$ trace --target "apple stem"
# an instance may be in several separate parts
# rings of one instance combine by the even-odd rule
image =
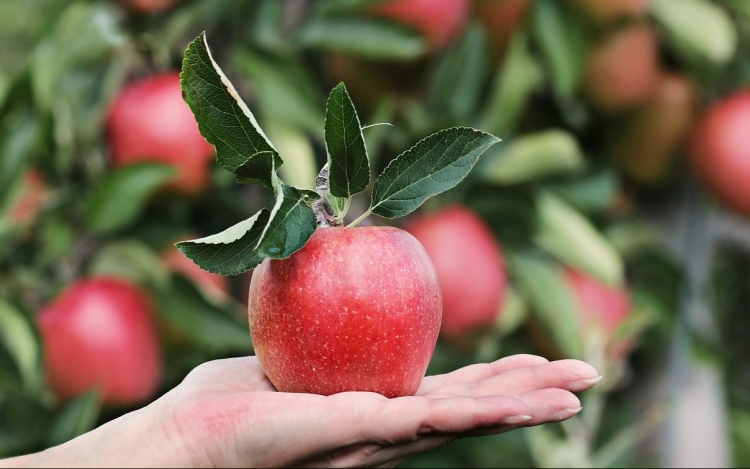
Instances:
[[[371,214],[371,210],[366,210],[363,214],[348,225],[346,226],[350,227],[354,227],[364,220],[366,218]]]
[[[320,199],[312,204],[312,208],[316,216],[318,226],[323,227],[340,226],[343,224],[342,220],[343,216],[337,218],[333,206],[327,198],[328,192],[328,177],[329,171],[327,163],[321,170],[316,179],[316,190],[320,196]]]

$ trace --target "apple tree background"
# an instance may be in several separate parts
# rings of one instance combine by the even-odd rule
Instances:
[[[501,137],[459,186],[434,198],[403,220],[368,218],[365,223],[401,226],[459,205],[479,217],[502,254],[506,283],[493,321],[439,342],[428,371],[429,375],[517,353],[586,359],[604,374],[603,382],[581,396],[584,411],[570,421],[457,442],[403,462],[401,467],[748,467],[750,456],[750,124],[750,28],[750,3],[743,0],[75,0],[3,0],[0,4],[0,458],[56,446],[150,401],[113,405],[96,388],[64,398],[51,387],[45,371],[49,359],[37,314],[69,287],[87,278],[116,277],[149,296],[162,363],[156,397],[175,386],[195,366],[210,359],[253,354],[245,313],[250,272],[224,278],[198,270],[175,249],[174,242],[215,234],[269,205],[270,193],[256,186],[239,184],[209,156],[185,170],[193,145],[147,154],[122,155],[122,146],[174,131],[179,119],[134,98],[129,110],[140,124],[127,131],[110,123],[114,102],[128,87],[158,75],[178,73],[187,44],[205,30],[213,55],[283,157],[282,178],[297,187],[315,189],[316,170],[326,162],[323,120],[327,93],[343,80],[357,108],[375,174],[422,137],[449,126],[469,126]],[[475,275],[471,265],[460,265],[452,274],[457,278]],[[351,204],[346,221],[353,220],[367,208]],[[570,280],[573,271],[587,279],[583,288]],[[461,239],[443,249],[462,250]],[[612,292],[621,308],[611,313]],[[174,183],[187,170],[192,177]]]

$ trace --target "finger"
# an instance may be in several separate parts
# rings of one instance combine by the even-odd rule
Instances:
[[[516,395],[539,389],[558,388],[578,392],[588,389],[595,385],[600,379],[598,372],[590,365],[584,362],[576,360],[560,360],[532,367],[519,368],[476,382],[443,387],[432,392],[448,395],[480,396],[509,394]]]
[[[539,356],[524,354],[519,354],[500,359],[491,363],[485,363],[470,365],[447,374],[425,377],[416,395],[424,396],[442,387],[478,382],[482,380],[520,368],[533,367],[548,363],[547,359]]]

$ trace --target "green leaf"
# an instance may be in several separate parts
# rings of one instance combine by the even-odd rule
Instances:
[[[622,259],[608,240],[600,233],[596,229],[587,218],[558,198],[549,193],[543,192],[538,196],[537,203],[538,230],[534,237],[534,242],[565,264],[581,268],[604,282],[613,285],[618,285],[623,281],[624,269]]]
[[[181,83],[184,97],[196,117],[201,132],[208,142],[216,147],[217,159],[220,164],[231,172],[238,174],[238,181],[255,183],[271,189],[274,169],[282,165],[282,161],[278,153],[259,126],[256,120],[233,86],[213,59],[209,50],[204,32],[189,45],[185,53],[181,76]]]
[[[487,64],[488,60],[487,41],[483,30],[476,22],[472,22],[467,27],[460,40],[450,47],[431,76],[430,89],[430,99],[432,106],[441,111],[447,112],[454,121],[462,123],[470,120],[476,111],[482,94],[484,80],[487,74]]]
[[[306,188],[314,188],[316,177],[318,172],[314,149],[310,138],[299,129],[280,121],[270,120],[264,120],[263,126],[270,138],[277,142],[277,147],[285,159],[285,163],[279,170],[282,179],[292,186]]]
[[[32,391],[39,391],[42,387],[43,380],[42,365],[42,346],[37,330],[30,318],[17,309],[10,303],[0,300],[0,346],[4,346],[14,359],[21,374],[25,388]]]
[[[210,272],[223,275],[237,275],[253,268],[262,262],[263,258],[256,254],[254,248],[257,244],[268,222],[270,214],[268,210],[264,208],[251,217],[227,229],[220,233],[199,239],[175,243],[180,251],[203,269]]]
[[[276,203],[271,212],[269,220],[255,248],[256,253],[263,257],[278,259],[287,258],[303,247],[312,235],[317,227],[317,220],[314,212],[306,203],[310,198],[310,191],[303,191],[276,180]]]
[[[94,428],[102,405],[100,391],[93,391],[80,396],[66,404],[57,416],[51,426],[46,442],[48,447],[55,446],[66,442],[76,437],[81,435]]]
[[[682,0],[678,2],[667,0],[653,0],[650,5],[650,12],[666,31],[669,43],[680,53],[691,59],[700,59],[719,64],[727,63],[735,54],[738,41],[738,35],[731,18],[724,9],[718,5],[704,0]]]
[[[153,195],[169,181],[175,174],[175,169],[168,166],[152,163],[143,163],[118,169],[108,175],[87,201],[85,209],[86,219],[91,229],[97,232],[111,232],[123,228],[135,220]]]
[[[331,92],[327,102],[325,124],[325,139],[328,156],[329,176],[329,189],[331,194],[337,197],[348,198],[362,191],[368,186],[370,179],[370,170],[368,157],[360,122],[356,110],[343,82],[340,82]]]
[[[416,145],[400,155],[390,163],[376,181],[373,188],[371,205],[369,211],[383,217],[392,218],[403,216],[415,210],[428,198],[454,187],[467,175],[483,152],[501,140],[495,136],[470,128],[458,127],[440,131],[421,140]]]
[[[491,133],[504,136],[513,132],[529,99],[534,92],[541,88],[544,82],[544,75],[538,60],[529,50],[528,33],[524,30],[519,30],[513,36],[504,60],[499,71],[496,75],[489,97],[489,102],[483,112],[482,119],[482,128],[487,130]]]
[[[575,300],[566,284],[562,271],[558,266],[543,257],[533,253],[517,252],[507,252],[506,255],[515,283],[531,304],[533,313],[542,327],[552,338],[559,349],[567,356],[573,358],[582,358],[583,350],[580,334],[579,317]]]
[[[224,354],[228,353],[247,354],[252,352],[252,345],[248,325],[235,320],[224,310],[206,300],[200,292],[191,282],[180,275],[176,275],[173,280],[174,289],[160,291],[158,296],[159,302],[158,315],[168,324],[192,340],[199,346],[210,351]]]
[[[548,130],[525,135],[512,141],[501,151],[493,151],[485,157],[481,169],[481,178],[486,181],[504,185],[523,183],[536,180],[553,175],[581,170],[585,163],[581,150],[575,137],[566,131],[560,130]]]
[[[617,173],[610,169],[603,169],[578,177],[546,185],[551,192],[580,211],[587,212],[602,212],[613,206],[620,187],[620,180]]]
[[[6,116],[0,127],[0,210],[6,207],[14,183],[20,179],[31,153],[40,146],[41,130],[40,120],[33,113],[29,112],[13,116]]]
[[[586,45],[585,29],[578,18],[564,3],[551,0],[539,0],[534,3],[532,15],[532,25],[534,35],[550,69],[554,89],[559,95],[570,96],[575,92],[581,75],[587,44]]]
[[[118,276],[143,285],[163,286],[168,282],[169,274],[161,257],[144,243],[135,240],[123,239],[107,245],[98,251],[89,264],[88,271],[90,275],[99,276]]]
[[[333,52],[349,54],[365,58],[387,60],[408,60],[417,58],[427,53],[427,44],[420,33],[391,21],[372,18],[350,17],[314,18],[299,31],[295,39],[303,46]]]

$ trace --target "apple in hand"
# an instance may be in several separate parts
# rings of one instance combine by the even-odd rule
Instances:
[[[699,121],[694,137],[691,143],[690,154],[694,170],[706,186],[728,207],[744,215],[750,215],[750,134],[747,129],[750,121],[750,91],[745,90],[726,97],[711,107]]]
[[[374,5],[371,11],[373,15],[390,19],[420,31],[432,50],[440,50],[446,48],[460,33],[469,16],[470,8],[470,0],[385,0]]]
[[[350,390],[377,392],[387,397],[413,395],[418,389],[434,350],[440,327],[442,303],[437,275],[429,257],[420,243],[408,232],[392,227],[329,227],[317,229],[306,245],[286,260],[265,259],[254,271],[249,291],[248,312],[253,346],[264,371],[278,391],[313,393],[327,395]]]
[[[45,364],[49,384],[56,395],[62,399],[68,399],[97,388],[102,390],[102,399],[105,404],[130,405],[141,403],[152,397],[157,390],[161,376],[161,355],[150,300],[142,291],[126,281],[114,278],[97,277],[78,281],[69,287],[57,298],[39,312],[37,319],[45,350]]]
[[[202,192],[208,186],[210,174],[210,163],[214,156],[214,149],[201,134],[193,113],[183,99],[178,72],[169,72],[149,77],[129,85],[117,96],[109,111],[106,121],[107,141],[114,165],[121,166],[142,162],[155,162],[173,166],[178,171],[175,179],[171,184],[171,188],[182,193],[195,194]]]
[[[582,92],[591,105],[602,112],[614,112],[633,108],[646,102],[652,95],[656,86],[659,74],[658,53],[658,41],[655,33],[648,25],[640,24],[617,30],[607,36],[590,51],[587,57],[582,78]]]
[[[491,231],[480,217],[463,206],[453,205],[418,219],[405,228],[422,243],[434,264],[439,278],[443,300],[443,316],[441,336],[449,340],[456,341],[474,332],[490,329],[496,320],[505,296],[506,280],[502,253]]]

